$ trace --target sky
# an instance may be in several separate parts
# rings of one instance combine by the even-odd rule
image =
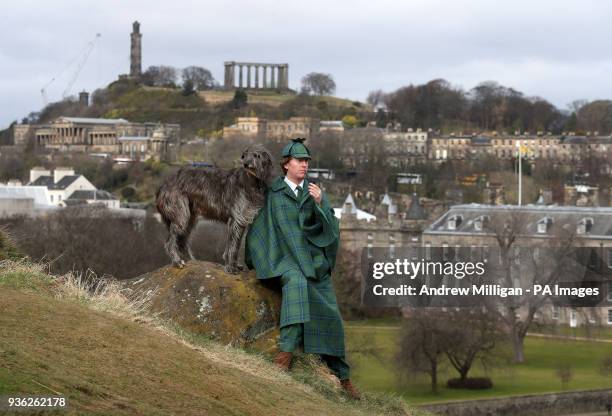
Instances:
[[[3,3],[0,28],[0,129],[43,107],[42,88],[46,86],[48,101],[60,100],[76,71],[88,43],[101,34],[68,94],[103,87],[129,71],[129,37],[134,19],[141,23],[143,51],[143,70],[150,65],[168,65],[180,68],[195,65],[207,68],[223,83],[223,61],[289,63],[289,87],[299,90],[301,78],[309,72],[331,73],[337,85],[336,96],[364,101],[371,90],[382,89],[385,93],[410,84],[419,84],[442,77],[453,85],[469,90],[481,82],[493,80],[531,96],[543,97],[562,109],[575,99],[612,99],[612,49],[609,45],[612,38],[612,2],[605,0],[380,0],[374,1],[346,0],[256,0],[211,1],[207,0],[173,0],[37,1],[21,0]]]

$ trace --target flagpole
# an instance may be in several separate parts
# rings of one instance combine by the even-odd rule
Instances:
[[[521,206],[523,201],[523,156],[521,152],[521,142],[520,140],[516,143],[518,143],[519,151],[519,206]]]

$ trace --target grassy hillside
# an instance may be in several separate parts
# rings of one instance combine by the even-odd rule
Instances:
[[[367,394],[362,403],[352,403],[341,394],[338,388],[312,359],[302,357],[292,374],[281,373],[263,356],[225,347],[208,340],[195,338],[144,314],[142,307],[147,299],[130,303],[121,294],[117,286],[110,284],[87,288],[71,275],[56,278],[46,275],[41,267],[12,261],[2,261],[0,268],[0,395],[36,394],[53,395],[57,392],[68,398],[70,414],[158,415],[177,414],[185,415],[218,414],[280,415],[293,414],[320,415],[410,414],[399,399]]]
[[[274,91],[253,91],[248,93],[248,102],[252,104],[264,104],[274,106],[279,106],[294,99],[296,95],[291,95],[281,94]],[[212,105],[219,105],[230,102],[234,95],[234,91],[203,91],[198,93],[206,102]],[[354,102],[350,100],[331,96],[324,96],[322,97],[317,97],[319,101],[324,102],[331,106],[344,107],[349,108],[353,106]]]

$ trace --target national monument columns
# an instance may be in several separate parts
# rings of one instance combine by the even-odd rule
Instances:
[[[231,89],[242,88],[247,89],[265,89],[270,88],[284,90],[288,90],[288,64],[253,63],[229,61],[224,63],[225,68],[224,77],[224,89]],[[246,68],[246,84],[244,83],[243,68]],[[252,77],[252,70],[254,70],[254,84],[251,83]],[[238,67],[238,80],[236,80],[236,67]],[[263,73],[260,79],[260,69]],[[270,72],[270,76],[268,79],[268,69]]]

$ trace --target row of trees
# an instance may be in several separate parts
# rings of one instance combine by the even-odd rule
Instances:
[[[526,96],[521,92],[492,81],[482,82],[467,92],[443,79],[435,79],[425,84],[406,86],[389,93],[379,90],[371,91],[366,101],[376,107],[386,107],[391,113],[392,118],[406,126],[449,130],[493,130],[513,132],[517,130],[522,131],[549,131],[560,134],[562,131],[612,133],[612,101],[602,100],[589,103],[584,100],[577,100],[569,104],[567,109],[560,110],[544,98]]]
[[[218,85],[209,69],[197,66],[190,66],[180,70],[171,66],[159,65],[161,66],[149,66],[143,73],[141,79],[144,84],[149,86],[166,87],[176,88],[179,77],[179,73],[182,83],[184,89],[186,85],[191,85],[192,89],[203,90],[209,90]]]

